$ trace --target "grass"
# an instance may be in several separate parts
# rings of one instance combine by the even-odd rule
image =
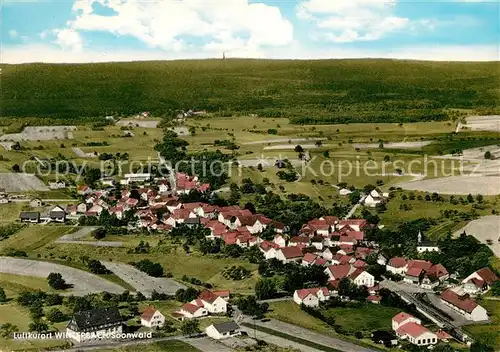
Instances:
[[[10,203],[6,204],[0,204],[0,223],[5,223],[12,222],[18,219],[23,206],[23,203]]]
[[[0,285],[5,291],[8,297],[10,298],[17,295],[23,291],[28,290],[41,290],[47,292],[56,292],[48,284],[46,279],[38,277],[26,276],[0,273]]]
[[[350,334],[354,334],[357,331],[365,331],[370,332],[374,330],[391,330],[391,320],[394,315],[398,314],[401,310],[397,308],[381,306],[370,303],[365,303],[363,307],[355,308],[331,308],[325,311],[325,315],[335,318],[335,324],[341,326],[344,330]]]
[[[72,226],[58,225],[46,225],[42,226],[38,225],[30,225],[10,237],[6,240],[0,242],[0,253],[10,248],[32,252],[54,241],[72,229]]]
[[[196,348],[190,345],[185,342],[178,340],[169,340],[165,341],[154,342],[149,344],[144,344],[132,345],[124,347],[120,347],[113,349],[105,349],[99,350],[102,352],[134,352],[139,350],[145,352],[158,352],[165,351],[188,352],[194,352],[201,351]]]
[[[484,307],[488,312],[490,316],[491,322],[490,324],[472,325],[464,326],[463,329],[473,338],[478,340],[491,346],[496,350],[500,350],[500,334],[498,333],[500,330],[500,301],[496,300],[490,300],[484,299],[477,303]]]

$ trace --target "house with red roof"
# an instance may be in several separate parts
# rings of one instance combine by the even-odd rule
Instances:
[[[211,291],[207,290],[204,290],[199,294],[198,298],[190,302],[191,304],[196,305],[200,307],[204,307],[208,312],[213,314],[222,313],[226,313],[228,304],[225,298],[224,299],[225,295],[222,297]]]
[[[309,307],[318,307],[320,302],[330,299],[330,293],[327,287],[321,287],[319,288],[308,288],[297,290],[294,293],[293,298],[296,303],[300,305],[303,304]]]
[[[280,247],[285,247],[286,245],[286,237],[280,234],[276,234],[274,237],[273,242],[279,246]]]
[[[93,192],[91,188],[87,185],[79,185],[77,188],[77,193],[80,195],[85,195],[89,194]]]
[[[205,308],[203,306],[191,303],[185,303],[176,314],[173,315],[177,317],[181,320],[187,319],[191,319],[203,317],[208,315],[208,310]]]
[[[462,281],[464,292],[472,294],[476,294],[485,292],[490,289],[493,284],[497,281],[500,280],[496,273],[489,268],[485,267],[471,274]]]
[[[316,254],[312,253],[307,253],[303,256],[301,264],[303,266],[307,266],[315,264],[318,259],[320,259]]]
[[[340,220],[338,226],[339,230],[346,226],[348,226],[355,231],[360,231],[364,228],[368,227],[369,225],[368,221],[365,219],[348,219],[344,220]]]
[[[279,245],[273,242],[269,241],[262,241],[259,245],[258,247],[260,251],[264,254],[264,258],[267,260],[269,259],[276,258],[276,252],[280,247]]]
[[[322,258],[327,261],[331,261],[332,260],[334,255],[333,254],[331,250],[328,247],[324,249],[321,254]]]
[[[162,328],[165,323],[165,316],[158,310],[153,306],[150,306],[142,313],[140,317],[141,321],[141,325],[150,328]]]
[[[295,262],[301,261],[301,260],[303,256],[302,250],[300,246],[291,246],[293,247],[288,247],[280,248],[276,250],[275,258],[286,264],[286,263]]]
[[[405,274],[408,268],[407,261],[402,257],[394,257],[389,260],[386,265],[386,270],[394,274],[403,275]]]
[[[440,297],[443,303],[463,315],[466,319],[474,321],[484,321],[488,320],[488,315],[487,311],[483,307],[479,305],[466,294],[459,295],[451,289],[448,289],[442,292]]]
[[[350,264],[354,262],[356,260],[352,257],[341,253],[336,253],[333,257],[331,261],[333,265],[341,265]]]
[[[363,268],[357,268],[347,276],[347,277],[353,281],[353,283],[359,286],[373,287],[375,283],[375,279],[374,276],[369,273]]]
[[[399,338],[408,340],[411,343],[418,346],[424,346],[436,344],[438,340],[437,336],[426,328],[421,325],[421,320],[416,318],[410,314],[402,312],[392,318],[392,327],[396,334]]]
[[[333,265],[329,266],[325,269],[325,273],[329,276],[329,280],[340,280],[346,277],[356,269],[350,266],[352,265],[346,264],[342,264],[344,265]]]
[[[368,266],[368,264],[362,260],[360,259],[358,259],[353,262],[355,263],[352,263],[353,267],[358,268],[364,268]]]
[[[292,236],[289,241],[288,246],[296,246],[300,244],[305,244],[303,245],[308,246],[310,243],[310,238],[306,236]]]

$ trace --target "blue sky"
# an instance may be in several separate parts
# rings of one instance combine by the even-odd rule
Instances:
[[[464,0],[460,1],[370,0],[90,0],[27,1],[4,0],[1,10],[1,61],[14,63],[39,61],[54,62],[124,61],[133,60],[201,58],[220,57],[224,51],[227,57],[300,58],[384,57],[441,60],[499,60],[500,6],[498,1]]]

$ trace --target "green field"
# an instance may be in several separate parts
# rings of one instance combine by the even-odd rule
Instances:
[[[434,62],[366,59],[362,60],[250,60],[235,59],[231,60],[194,60],[118,63],[76,64],[65,65],[47,64],[1,65],[3,91],[2,116],[75,118],[108,115],[111,111],[127,115],[145,111],[160,115],[172,110],[193,108],[235,115],[254,113],[264,116],[284,116],[298,118],[297,122],[323,121],[332,122],[341,120],[360,121],[426,121],[444,118],[449,107],[457,109],[491,108],[498,107],[498,70],[495,62],[484,63]]]
[[[0,273],[0,286],[4,289],[6,293],[8,298],[15,296],[23,291],[30,290],[41,290],[47,292],[56,292],[48,284],[46,279],[38,277],[25,276],[17,275],[10,274]]]
[[[496,351],[500,349],[500,301],[498,300],[492,300],[484,299],[479,302],[488,312],[492,322],[488,324],[474,325],[465,326],[464,330],[471,335],[472,338],[478,339],[482,342],[487,344],[495,348]]]

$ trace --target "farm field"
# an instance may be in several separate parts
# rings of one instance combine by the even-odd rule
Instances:
[[[25,290],[41,290],[45,292],[55,292],[48,284],[46,279],[41,277],[19,275],[9,274],[0,273],[0,286],[5,290],[7,297],[12,297],[20,293]]]

